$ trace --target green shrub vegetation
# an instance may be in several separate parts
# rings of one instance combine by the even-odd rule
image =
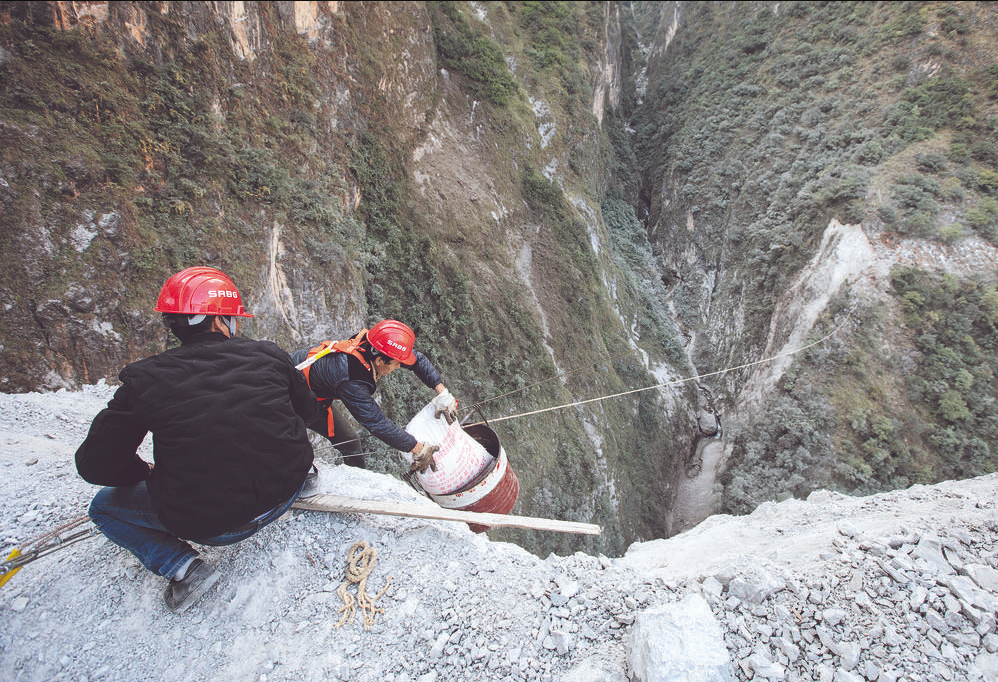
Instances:
[[[499,106],[507,105],[519,92],[518,85],[507,67],[501,50],[493,41],[463,15],[458,2],[428,2],[427,7],[431,18],[439,63],[443,68],[466,77],[466,82],[472,93]]]
[[[888,321],[881,312],[854,310],[855,326],[865,330],[844,343],[841,339],[809,351],[785,376],[774,404],[736,439],[725,479],[725,507],[734,512],[748,512],[762,501],[788,494],[803,496],[825,484],[849,493],[864,494],[940,480],[978,476],[998,469],[998,386],[993,370],[998,359],[998,294],[994,281],[967,280],[899,267],[892,274],[892,293],[898,302],[917,353],[912,357],[901,347],[886,358],[877,349]],[[845,297],[839,299],[814,335],[824,334],[844,322]]]
[[[951,275],[935,275],[911,269],[898,268],[893,275],[893,293],[908,302],[905,313],[920,354],[917,371],[906,376],[910,394],[920,397],[929,407],[933,422],[927,436],[937,458],[937,473],[942,478],[975,476],[994,470],[998,464],[998,404],[994,397],[997,387],[993,371],[998,357],[998,337],[993,313],[994,283],[958,279]]]
[[[703,264],[725,257],[723,233],[737,234],[739,250],[730,257],[750,254],[753,276],[746,298],[763,302],[784,287],[808,260],[830,219],[856,223],[881,214],[885,230],[923,238],[951,241],[972,231],[989,238],[992,228],[982,211],[967,213],[979,195],[996,196],[994,136],[985,116],[994,88],[983,74],[961,61],[958,50],[942,50],[935,57],[941,64],[930,78],[913,69],[922,57],[920,48],[961,39],[972,8],[923,3],[863,5],[852,3],[796,3],[778,14],[759,6],[748,12],[736,5],[704,3],[683,8],[683,30],[676,34],[641,107],[632,121],[637,162],[647,187],[669,187],[669,204],[655,224],[660,228],[685,224],[687,212],[695,218]],[[962,152],[918,151],[908,163],[889,164],[913,145],[936,139],[949,134]],[[761,341],[769,326],[761,303],[761,318],[750,317],[744,341],[749,349]],[[930,23],[955,27],[934,39],[924,32]],[[888,87],[884,73],[904,72],[902,86]],[[635,3],[636,14],[658,16],[653,3]],[[872,184],[886,180],[892,189],[868,197]],[[945,203],[956,208],[956,221],[940,209]]]

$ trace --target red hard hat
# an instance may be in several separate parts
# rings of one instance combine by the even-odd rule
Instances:
[[[246,312],[241,302],[241,297],[234,283],[224,274],[216,269],[208,267],[190,267],[171,276],[163,286],[154,310],[158,312],[191,315],[213,315],[247,317],[254,317]]]
[[[406,365],[413,365],[416,360],[413,350],[415,335],[411,328],[404,324],[395,320],[383,320],[370,329],[366,337],[371,346],[380,352]]]

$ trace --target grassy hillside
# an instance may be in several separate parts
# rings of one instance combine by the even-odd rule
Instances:
[[[666,258],[676,280],[671,295],[682,323],[701,334],[692,354],[702,366],[716,367],[760,359],[775,302],[810,258],[829,220],[862,224],[868,238],[893,243],[908,237],[947,245],[972,236],[995,243],[998,238],[998,16],[993,3],[796,3],[683,3],[679,30],[665,54],[650,64],[646,99],[632,120],[652,238]],[[799,359],[766,410],[732,436],[734,447],[726,482],[725,509],[746,512],[760,501],[828,485],[851,491],[868,491],[990,471],[998,465],[991,407],[998,389],[986,369],[994,338],[986,307],[996,271],[940,279],[936,274],[909,269],[894,275],[892,300],[857,299],[855,290],[844,292],[812,338],[819,338],[852,315],[842,348],[814,351]],[[655,3],[635,3],[639,26],[648,42],[662,21]],[[720,315],[745,320],[734,337]],[[731,401],[739,383],[719,385],[717,393]],[[692,264],[667,254],[696,252]],[[965,330],[960,342],[953,338],[951,329]],[[702,314],[709,299],[712,316]]]

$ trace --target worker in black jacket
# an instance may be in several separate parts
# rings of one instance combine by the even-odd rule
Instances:
[[[322,409],[284,350],[272,343],[236,337],[239,317],[250,317],[241,304],[238,291],[229,278],[213,268],[189,268],[168,279],[155,306],[182,345],[126,366],[120,373],[121,386],[93,422],[87,437],[76,453],[77,470],[86,481],[104,486],[91,503],[90,516],[104,535],[136,555],[148,570],[172,579],[163,598],[175,613],[186,609],[218,579],[217,570],[201,560],[187,540],[204,545],[226,545],[245,539],[284,513],[301,492],[312,467],[313,455],[305,427]],[[146,463],[136,452],[148,432],[152,433],[154,465]]]
[[[442,382],[440,373],[421,352],[414,350],[415,335],[411,328],[401,322],[389,319],[380,321],[369,330],[362,330],[350,340],[326,341],[314,348],[295,351],[291,354],[293,360],[302,370],[313,392],[327,409],[323,416],[308,424],[309,428],[325,436],[343,455],[345,464],[365,469],[366,464],[356,432],[344,414],[333,405],[334,400],[340,400],[353,417],[373,435],[397,450],[412,453],[414,470],[424,471],[433,464],[433,455],[439,448],[434,445],[417,442],[416,438],[387,418],[373,397],[379,380],[400,367],[412,370],[422,383],[436,392],[433,402],[438,415],[443,414],[450,423],[457,418],[457,401]]]

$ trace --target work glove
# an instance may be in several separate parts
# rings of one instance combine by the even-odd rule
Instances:
[[[458,402],[448,390],[444,389],[443,391],[435,396],[431,402],[435,409],[435,418],[439,418],[443,414],[446,421],[450,424],[457,420],[458,416],[457,410]]]
[[[410,473],[417,472],[421,474],[425,473],[428,468],[434,472],[437,472],[437,466],[433,459],[433,455],[440,449],[439,446],[419,443],[416,450],[413,454],[413,461],[410,467]]]

